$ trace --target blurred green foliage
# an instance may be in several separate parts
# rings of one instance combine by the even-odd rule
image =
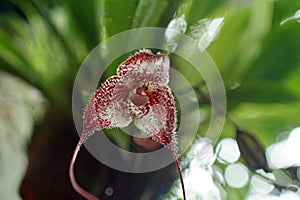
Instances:
[[[283,20],[294,15],[300,7],[300,1],[294,0],[290,1],[280,0],[276,1],[258,0],[247,1],[205,0],[129,0],[125,1],[113,0],[61,1],[53,0],[41,1],[33,0],[25,1],[12,0],[1,2],[0,17],[0,70],[10,73],[22,79],[40,90],[50,104],[64,111],[70,112],[72,86],[77,71],[87,54],[101,41],[123,31],[133,28],[151,26],[166,27],[172,19],[184,15],[187,22],[187,34],[190,35],[189,27],[204,18],[212,19],[218,17],[224,17],[224,24],[217,39],[206,49],[218,67],[224,80],[228,101],[228,114],[234,122],[244,129],[254,134],[265,145],[269,145],[275,142],[278,134],[300,125],[300,27],[296,19],[280,25]],[[233,136],[232,131],[225,127],[222,137]],[[199,80],[189,80],[194,83]],[[185,70],[183,65],[180,69]]]

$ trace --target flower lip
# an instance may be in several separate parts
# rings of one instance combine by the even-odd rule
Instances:
[[[132,93],[131,95],[130,93],[129,99],[134,105],[138,107],[143,106],[148,103],[149,99],[146,95],[136,94],[138,93]]]

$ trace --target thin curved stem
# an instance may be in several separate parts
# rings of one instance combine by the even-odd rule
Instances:
[[[69,175],[71,183],[76,192],[77,192],[82,196],[88,200],[100,200],[100,199],[96,197],[84,189],[80,186],[79,185],[76,180],[74,173],[74,165],[79,151],[82,144],[82,140],[80,139],[73,153],[72,159],[71,160],[69,170]]]
[[[174,154],[174,156],[175,164],[178,172],[181,184],[183,195],[184,200],[186,200],[186,197],[184,184],[182,175],[180,167],[178,160]]]

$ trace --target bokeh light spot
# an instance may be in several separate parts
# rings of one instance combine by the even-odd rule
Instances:
[[[225,179],[227,183],[230,187],[237,188],[241,188],[245,186],[248,183],[249,177],[248,169],[242,164],[240,163],[235,163],[228,165],[225,171]]]
[[[266,155],[268,163],[271,168],[276,169],[285,168],[291,165],[291,163],[289,159],[287,158],[286,149],[286,140],[283,140],[268,147],[266,151]]]
[[[286,152],[285,152],[287,157],[293,165],[295,165],[300,166],[300,158],[299,154],[300,150],[300,127],[296,127],[298,128],[293,129],[290,134],[287,140],[286,145]]]
[[[218,143],[217,147],[216,152],[218,152],[218,157],[220,162],[224,161],[230,163],[236,162],[240,156],[240,153],[236,140],[235,140],[231,138],[224,138]]]
[[[268,182],[256,175],[252,176],[250,183],[251,185],[251,189],[257,193],[262,194],[267,194],[271,192],[274,188],[274,185],[273,184]]]

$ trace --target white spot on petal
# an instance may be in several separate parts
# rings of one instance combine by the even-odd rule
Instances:
[[[105,112],[100,112],[99,114],[101,119],[106,120],[106,119],[110,121],[111,123],[111,125],[109,126],[116,127],[123,127],[128,126],[131,121],[132,121],[131,117],[128,112],[126,107],[124,104],[124,102],[116,102],[109,106],[105,109]]]
[[[164,107],[158,104],[154,105],[153,105],[150,110],[149,113],[141,118],[136,118],[134,121],[135,124],[137,128],[141,130],[142,132],[154,135],[155,134],[159,133],[163,126],[164,127],[165,127],[166,119],[166,115],[167,113]],[[159,111],[157,110],[161,111],[158,113],[154,111]]]

